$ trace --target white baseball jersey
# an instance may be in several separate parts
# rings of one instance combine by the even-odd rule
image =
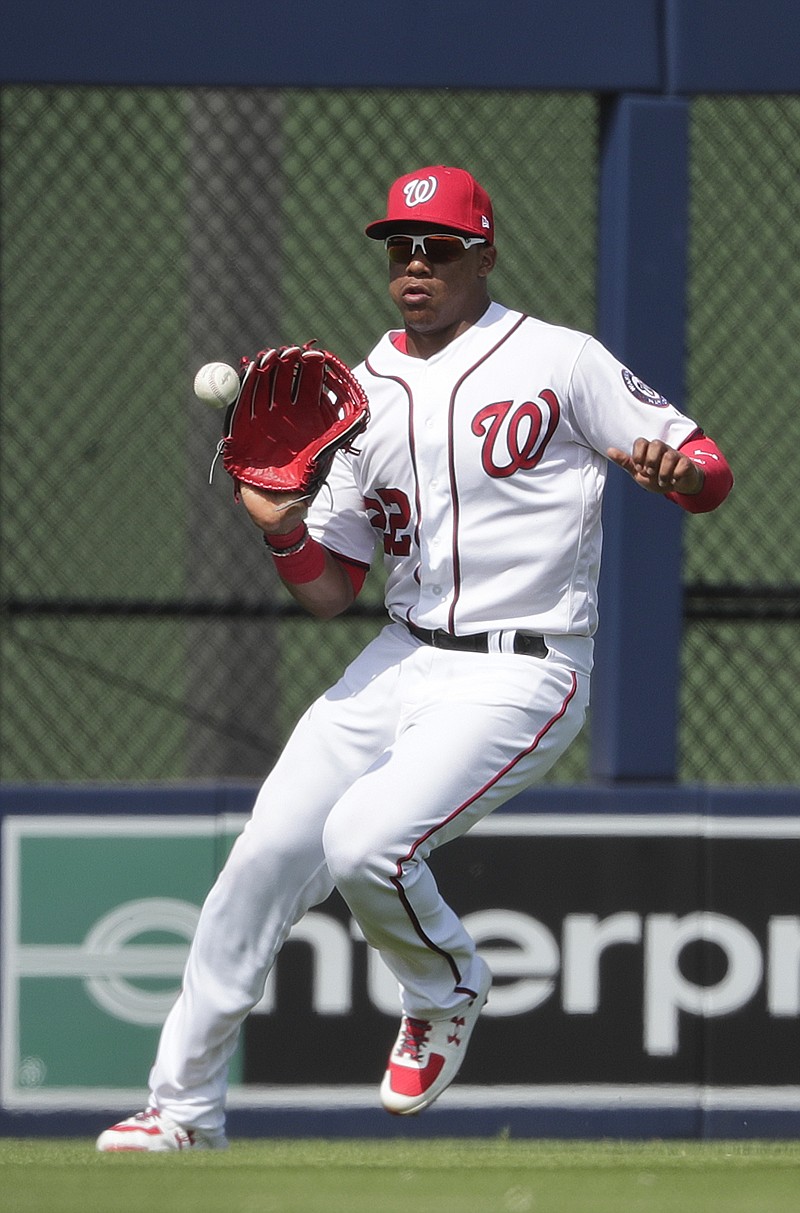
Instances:
[[[368,565],[378,540],[382,543],[387,574],[386,603],[391,618],[462,635],[507,628],[554,635],[591,636],[597,625],[597,589],[601,544],[601,507],[609,445],[629,452],[636,438],[660,439],[677,448],[698,426],[631,373],[593,337],[540,321],[492,302],[480,321],[427,361],[401,353],[388,332],[355,371],[370,398],[371,420],[354,453],[338,455],[327,486],[310,509],[310,532],[333,551]]]

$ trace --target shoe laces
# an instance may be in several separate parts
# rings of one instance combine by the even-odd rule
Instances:
[[[407,1056],[416,1062],[421,1061],[422,1052],[428,1041],[428,1037],[432,1029],[431,1022],[409,1017],[403,1017],[402,1034],[397,1050],[398,1056]]]

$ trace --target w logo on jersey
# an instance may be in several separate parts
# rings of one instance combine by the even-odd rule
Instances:
[[[540,394],[537,402],[528,401],[514,407],[514,401],[508,400],[490,404],[482,408],[473,419],[471,428],[476,437],[483,437],[482,464],[486,474],[494,478],[506,478],[521,470],[530,470],[538,464],[557,427],[560,416],[560,408],[555,392],[545,388]]]

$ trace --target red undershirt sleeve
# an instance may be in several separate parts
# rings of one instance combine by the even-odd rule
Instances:
[[[368,572],[368,568],[362,564],[351,560],[335,552],[330,552],[334,557],[348,576],[352,584],[354,593],[354,598],[358,596],[362,588]]]

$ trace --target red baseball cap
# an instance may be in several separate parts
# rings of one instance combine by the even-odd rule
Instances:
[[[466,234],[484,237],[490,245],[494,240],[494,224],[491,200],[486,192],[470,173],[460,168],[441,166],[428,166],[399,177],[389,188],[386,218],[369,223],[364,232],[372,239],[382,239],[391,234],[403,231],[409,221],[425,223]]]

